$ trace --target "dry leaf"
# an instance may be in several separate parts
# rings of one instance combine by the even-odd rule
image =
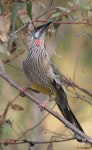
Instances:
[[[15,110],[19,111],[24,110],[24,108],[16,104],[12,104],[11,107],[14,111]]]
[[[7,35],[9,31],[10,27],[10,16],[0,16],[0,40],[3,42],[7,42],[8,40],[8,35]]]

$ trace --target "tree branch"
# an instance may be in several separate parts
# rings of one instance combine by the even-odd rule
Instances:
[[[62,142],[74,140],[74,138],[67,138],[65,139],[57,140],[53,140],[49,141],[51,140],[45,141],[38,141],[24,140],[13,140],[15,139],[9,140],[2,140],[1,138],[0,143],[0,144],[4,144],[5,146],[9,144],[21,144],[25,143],[23,144],[28,143],[31,145],[29,146],[34,146],[36,144],[44,144],[53,143]]]
[[[71,80],[70,80],[67,78],[62,74],[63,79],[66,85],[73,87],[74,87],[87,94],[92,97],[92,93],[85,89],[81,87]]]
[[[74,126],[68,121],[60,115],[58,114],[54,111],[48,107],[43,108],[52,115],[63,123],[69,128],[73,131],[75,132],[83,138],[83,142],[85,142],[91,144],[92,144],[92,138],[88,136],[82,132]],[[0,72],[0,76],[13,87],[18,90],[20,89],[20,86],[11,79],[8,75],[1,71]],[[28,98],[38,105],[39,105],[39,100],[38,100],[32,95],[28,92],[25,91],[24,93],[27,98]]]

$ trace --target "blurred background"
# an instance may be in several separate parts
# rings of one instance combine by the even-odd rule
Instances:
[[[79,86],[85,89],[91,93],[92,89],[92,24],[92,0],[52,0],[27,0],[29,1],[21,0],[20,1],[14,0],[1,0],[0,3],[0,58],[3,63],[5,71],[9,77],[21,87],[24,86],[30,86],[30,82],[26,78],[22,70],[21,65],[21,61],[25,56],[30,46],[30,35],[32,30],[36,27],[50,20],[54,22],[49,29],[49,34],[47,35],[46,44],[47,50],[53,60],[60,71],[70,80],[71,80]],[[19,96],[19,92],[16,90],[0,77],[0,139],[6,140],[7,139],[24,139],[36,141],[48,141],[56,139],[59,140],[66,137],[71,136],[70,130],[65,127],[65,125],[45,111],[41,112],[38,106],[30,100],[25,97]],[[68,86],[67,89],[69,103],[75,115],[82,126],[86,134],[92,137],[92,97],[79,89]],[[55,149],[60,150],[72,150],[77,149],[88,148],[89,145],[79,143],[75,140],[69,141],[57,143],[53,143],[53,145],[45,144],[38,144],[32,147],[29,146],[29,144],[0,145],[0,150],[11,150],[18,149],[26,150],[30,149],[35,150],[39,150],[46,149],[51,150]],[[31,92],[38,99],[42,101],[48,97],[42,94],[38,94]],[[54,100],[47,105],[52,108],[55,104]],[[60,113],[57,106],[53,107],[56,112]],[[13,102],[7,110],[7,106],[10,101]],[[4,117],[4,115],[6,108],[7,111]],[[34,126],[37,125],[37,127]]]

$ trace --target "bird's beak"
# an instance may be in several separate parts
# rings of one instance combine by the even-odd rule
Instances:
[[[41,32],[47,31],[47,30],[49,26],[52,22],[50,21],[46,23],[47,24],[42,25],[41,30]]]
[[[50,21],[48,22],[47,23],[36,28],[37,30],[36,34],[35,35],[36,38],[45,38],[45,36],[46,36],[49,25],[53,22]]]

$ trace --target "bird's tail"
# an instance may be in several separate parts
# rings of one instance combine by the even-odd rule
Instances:
[[[64,117],[71,123],[81,131],[84,133],[84,132],[81,126],[75,116],[70,108],[70,107],[67,100],[67,96],[65,92],[62,87],[59,86],[54,84],[54,86],[57,91],[56,103],[58,106]],[[82,142],[82,137],[81,137],[76,133],[73,131],[74,133],[74,137],[78,140],[76,141]]]
[[[60,110],[65,118],[76,127],[83,132],[84,132],[81,126],[76,118],[73,113],[69,106],[67,106],[67,105],[63,107],[62,104],[62,102],[60,103],[57,102],[57,99],[56,102]],[[74,133],[74,137],[78,140],[76,141],[82,142],[82,138],[76,133],[73,131]],[[63,100],[61,99],[60,99],[61,101]]]

